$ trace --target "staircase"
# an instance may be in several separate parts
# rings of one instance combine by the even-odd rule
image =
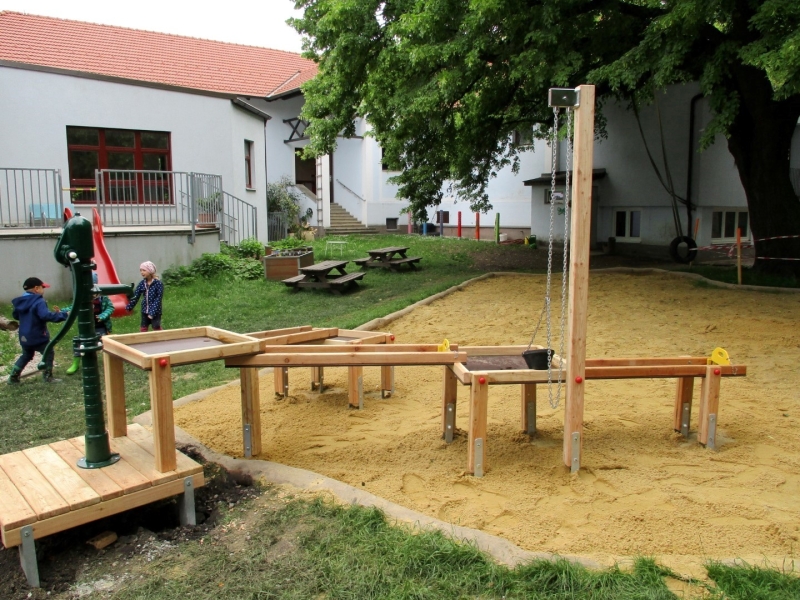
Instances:
[[[326,229],[326,235],[368,234],[375,234],[380,233],[375,229],[364,225],[338,204],[330,202],[330,227]]]

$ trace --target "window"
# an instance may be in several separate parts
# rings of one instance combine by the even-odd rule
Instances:
[[[246,188],[251,190],[255,188],[253,161],[254,153],[253,142],[245,139],[244,144],[245,172],[245,184]]]
[[[629,241],[637,241],[640,239],[641,217],[641,210],[615,210],[614,235],[617,239],[621,239]]]
[[[523,130],[514,130],[512,137],[512,145],[515,147],[529,147],[533,145],[533,133],[532,129],[525,129]]]
[[[750,235],[749,228],[749,214],[745,211],[714,211],[712,214],[712,242],[727,241],[736,241],[736,228],[741,229],[741,233],[742,239],[749,239]]]
[[[130,171],[171,171],[170,132],[141,131],[68,126],[66,130],[67,136],[70,187],[73,191],[72,196],[74,202],[96,202],[95,192],[89,188],[95,188],[95,170]],[[104,180],[106,199],[133,202],[149,202],[158,203],[171,202],[167,177],[157,173],[131,174],[108,173]]]

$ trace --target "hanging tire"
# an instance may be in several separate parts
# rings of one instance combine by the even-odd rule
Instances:
[[[697,253],[697,244],[690,236],[679,236],[672,240],[669,246],[669,253],[671,257],[676,263],[687,264],[695,260]]]

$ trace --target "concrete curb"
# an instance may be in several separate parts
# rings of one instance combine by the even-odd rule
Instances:
[[[758,291],[772,293],[800,293],[800,288],[790,288],[759,286],[732,284],[709,279],[699,274],[655,268],[613,267],[608,268],[591,270],[590,273],[617,273],[637,275],[658,274],[665,274],[692,279],[698,281],[702,281],[710,286],[733,290],[737,290]]]

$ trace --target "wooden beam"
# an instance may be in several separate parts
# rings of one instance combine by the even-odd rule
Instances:
[[[537,389],[535,383],[526,383],[521,385],[521,431],[532,437],[536,432]]]
[[[348,369],[348,399],[350,407],[359,409],[363,408],[363,367],[359,366],[350,366]]]
[[[589,258],[591,231],[591,205],[594,133],[595,86],[582,84],[579,89],[579,105],[575,110],[574,133],[574,156],[569,259],[569,319],[567,337],[567,364],[565,414],[563,445],[563,462],[574,471],[581,466],[572,440],[575,433],[579,435],[578,453],[583,442],[584,391],[588,301]]]
[[[705,377],[707,370],[705,365],[668,365],[664,366],[650,365],[652,366],[586,367],[584,377],[588,379],[615,379],[638,378],[663,378],[686,377]],[[746,365],[717,365],[721,372],[721,376],[746,376]]]
[[[674,411],[674,430],[687,435],[690,427],[691,406],[693,397],[694,377],[682,377],[677,379],[676,393]]]
[[[480,378],[486,376],[482,373],[473,374],[470,390],[470,406],[468,436],[468,461],[467,472],[481,477],[486,470],[486,448],[488,401],[488,394],[489,386],[488,381],[480,384]]]
[[[161,357],[152,357],[149,375],[152,423],[155,453],[155,466],[156,470],[163,473],[176,469],[175,444],[171,368],[169,356]],[[161,361],[165,361],[163,367]]]
[[[308,325],[306,326],[302,326],[261,331],[246,333],[244,335],[255,338],[260,340],[266,338],[283,336],[290,334],[303,332],[313,330],[312,326]]]
[[[457,397],[457,378],[449,366],[443,366],[442,418],[442,436],[446,443],[451,443],[455,432]]]
[[[127,420],[124,375],[124,364],[121,358],[104,351],[103,358],[106,402],[109,436],[113,438],[127,435]]]
[[[258,370],[253,368],[241,368],[240,373],[242,416],[242,423],[244,442],[244,456],[249,457],[258,455],[262,452],[261,441],[260,399]],[[249,425],[249,439],[250,443],[249,452],[247,446],[248,437],[245,430]]]
[[[146,369],[149,364],[149,357],[145,354],[126,345],[122,342],[117,341],[114,337],[106,335],[102,339],[104,352],[113,355],[142,369]]]
[[[424,353],[439,352],[437,344],[374,344],[340,343],[341,344],[321,345],[290,345],[266,346],[260,351],[264,354],[283,354],[320,353],[324,354],[351,353],[402,353],[417,352]],[[449,347],[451,351],[459,350],[458,345],[454,344]]]
[[[274,367],[283,366],[287,367],[310,366],[388,366],[436,365],[451,364],[457,362],[465,362],[466,354],[462,352],[384,352],[361,353],[348,351],[333,353],[317,353],[311,347],[305,348],[306,352],[300,353],[261,354],[226,358],[225,367]]]

